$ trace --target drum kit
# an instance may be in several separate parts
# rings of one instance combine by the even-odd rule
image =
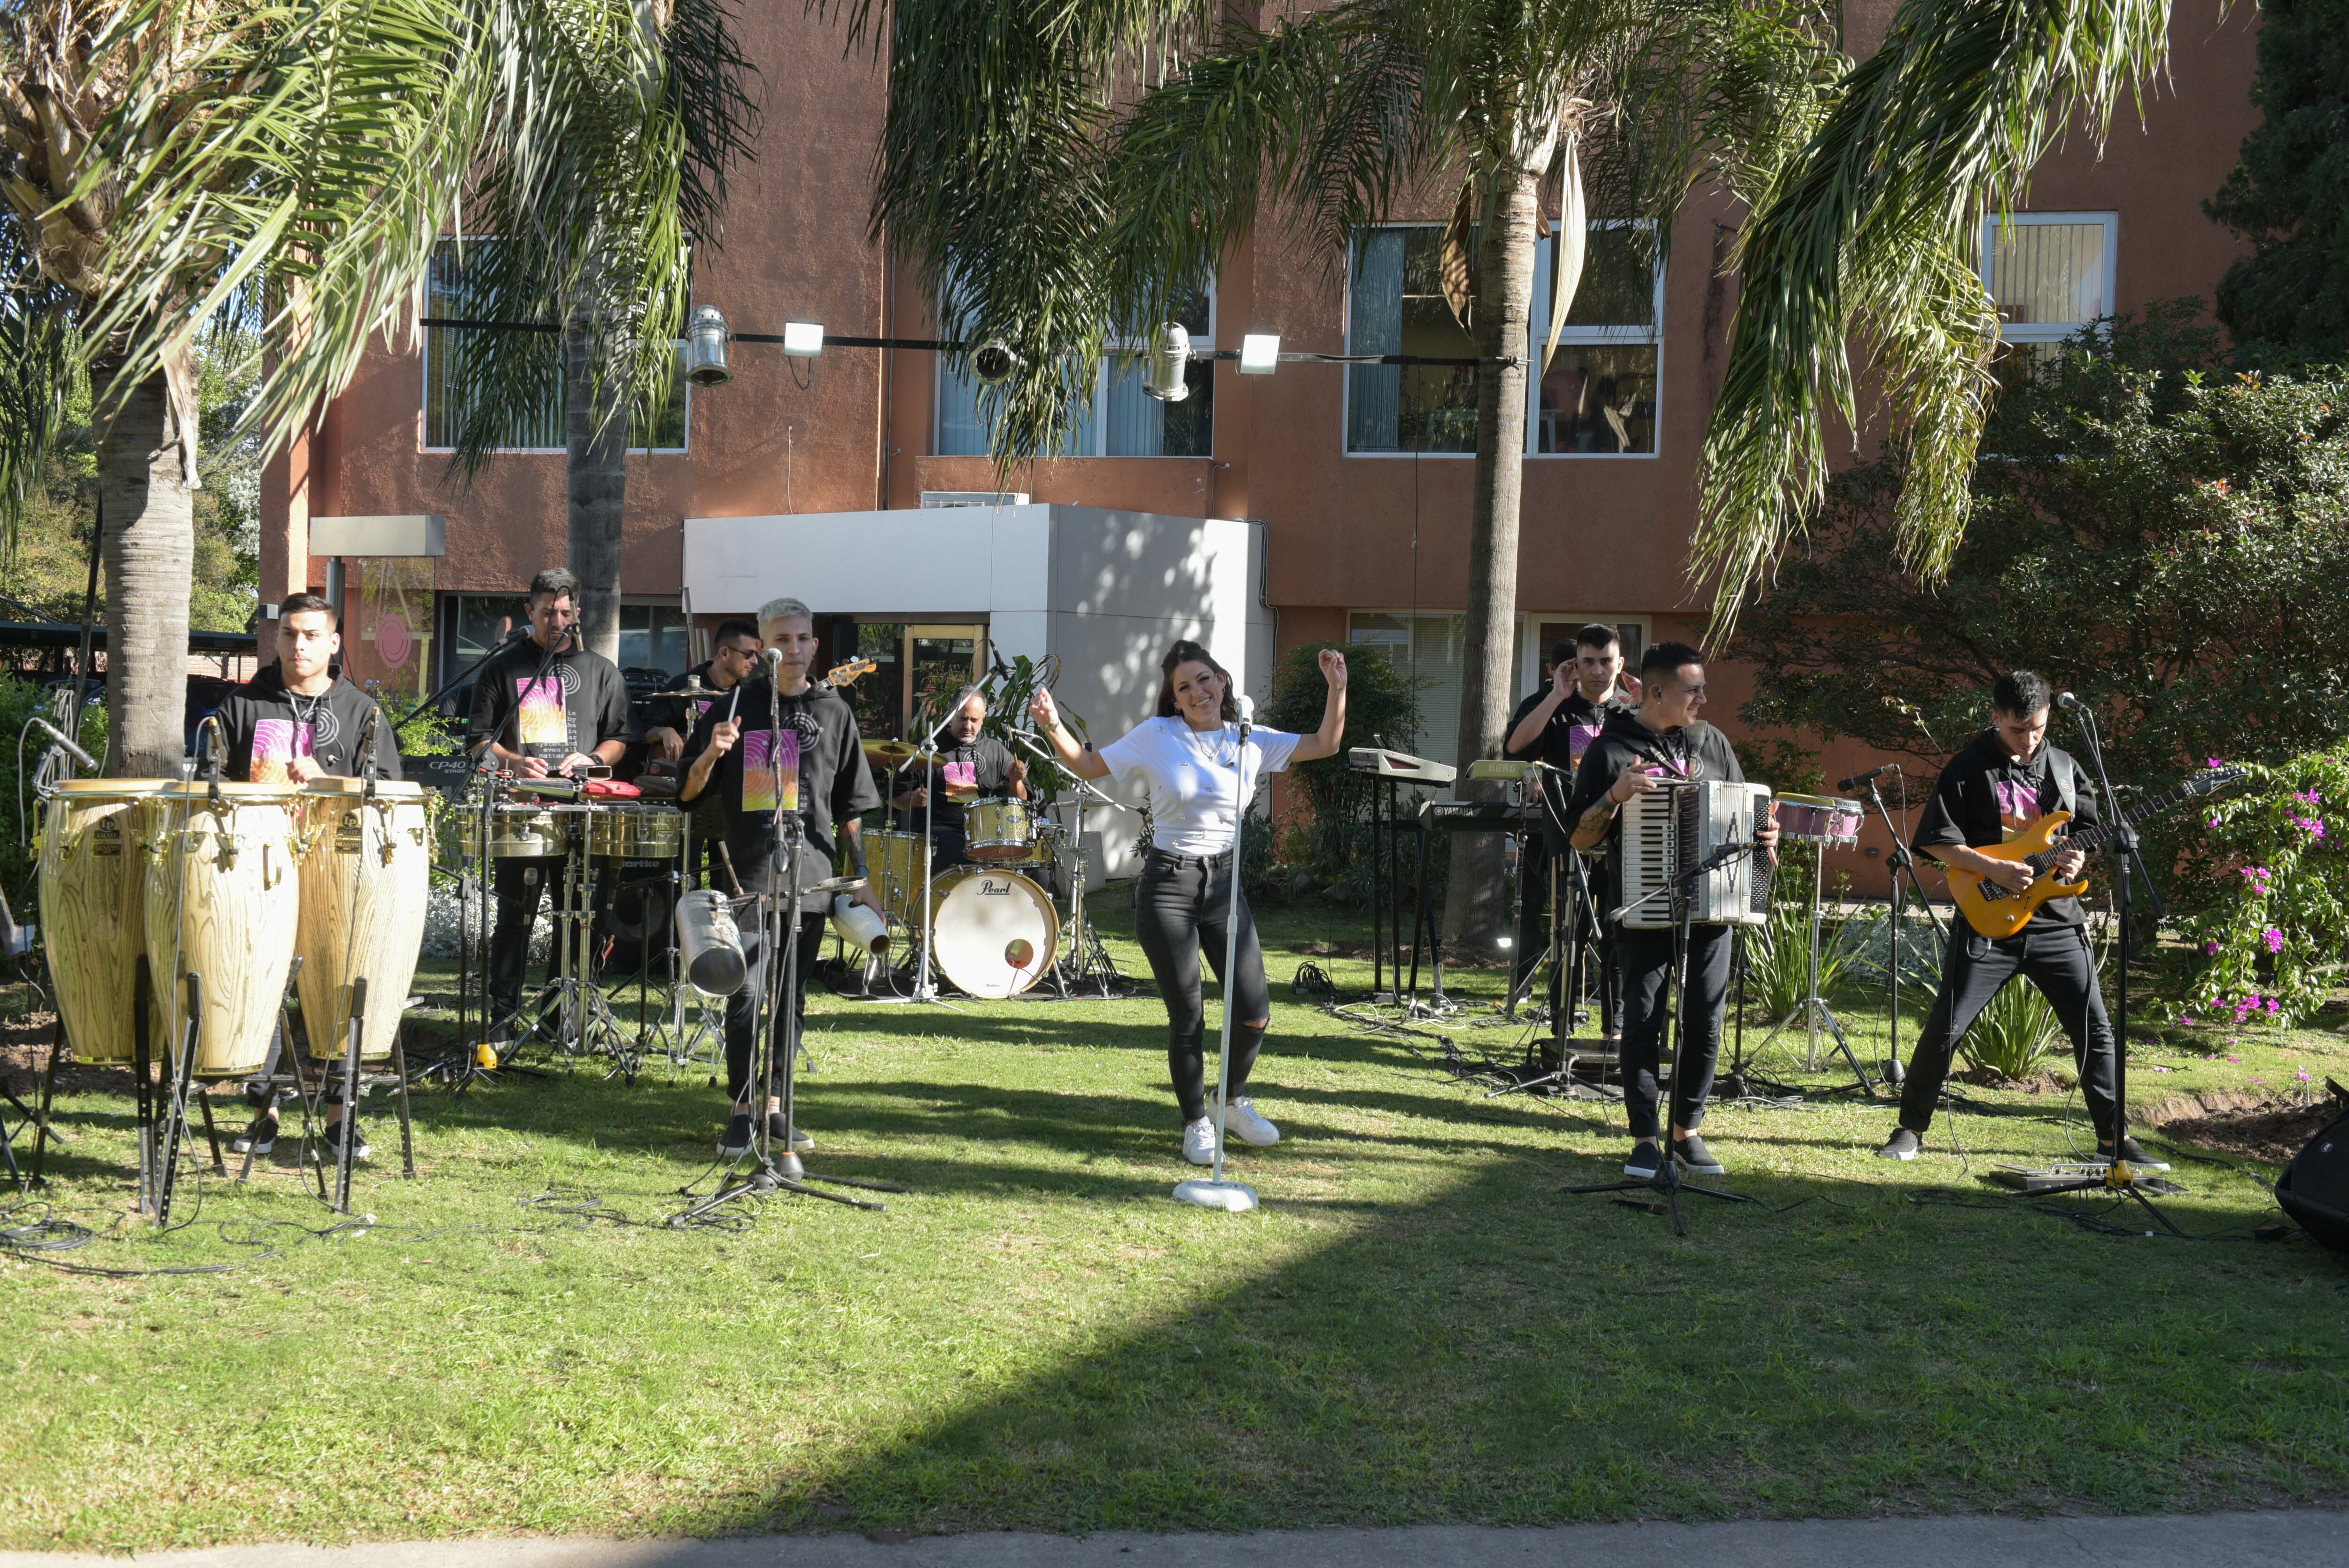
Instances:
[[[142,1206],[167,1222],[189,1099],[197,1082],[251,1078],[269,1071],[274,1043],[285,1038],[288,983],[298,992],[310,1057],[366,1087],[365,1064],[389,1066],[398,1088],[405,1167],[414,1174],[398,1026],[419,952],[430,855],[421,786],[347,779],[264,784],[152,779],[103,779],[58,781],[45,802],[38,853],[39,902],[61,1034],[83,1063],[131,1066],[140,1077]],[[150,1098],[150,1062],[163,1064],[160,1101]],[[297,1060],[292,1074],[307,1104],[307,1082]],[[210,1131],[209,1102],[195,1097]]]

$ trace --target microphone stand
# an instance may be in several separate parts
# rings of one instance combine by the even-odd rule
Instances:
[[[1244,821],[1249,802],[1246,766],[1252,716],[1250,706],[1243,699],[1237,722],[1234,842],[1228,853],[1230,886],[1227,906],[1226,962],[1222,973],[1223,1000],[1219,1074],[1216,1095],[1217,1116],[1212,1179],[1207,1181],[1185,1180],[1174,1189],[1174,1199],[1199,1206],[1237,1212],[1257,1208],[1257,1193],[1247,1185],[1224,1180],[1224,1164],[1228,1117],[1231,1040],[1237,988],[1236,964]]]
[[[925,762],[922,927],[916,985],[908,1000],[916,1004],[939,1001],[939,993],[933,972],[934,876],[936,738],[947,724],[958,717],[972,696],[979,692],[990,677],[984,675],[965,687],[927,732],[918,750]]]
[[[1103,1000],[1113,997],[1123,980],[1110,955],[1090,926],[1084,913],[1088,863],[1083,837],[1085,801],[1088,796],[1112,809],[1121,804],[1088,781],[1061,769],[1072,786],[1073,810],[1070,934],[1077,985],[1094,984]],[[1013,739],[1041,759],[1060,768],[1060,760],[1036,743],[1031,732],[1006,729]],[[1071,994],[1066,974],[1061,973],[1061,987],[1063,999]],[[1062,971],[1059,958],[1054,961],[1056,974]]]
[[[2141,1174],[2126,1159],[2120,1143],[2127,1131],[2126,1064],[2129,998],[2127,969],[2132,934],[2132,873],[2143,881],[2157,930],[2166,917],[2166,909],[2141,859],[2139,836],[2121,808],[2106,767],[2098,727],[2091,712],[2075,700],[2066,703],[2086,742],[2110,829],[2106,850],[2118,923],[2116,1007],[2112,1020],[2114,1057],[2113,1155],[2102,1173],[2036,1187],[2028,1193],[2033,1197],[2076,1191],[2104,1191],[2132,1199],[2173,1236],[2186,1233],[2147,1198],[2147,1191],[2172,1191],[2169,1183],[2155,1184],[2150,1172]],[[2081,1038],[2085,1042],[2087,1019],[2083,1016]],[[2090,981],[2096,985],[2092,956]]]
[[[1868,779],[1868,792],[1878,817],[1886,828],[1892,845],[1890,857],[1892,920],[1889,929],[1889,1055],[1885,1065],[1885,1080],[1889,1087],[1902,1081],[1898,1042],[1900,972],[1900,944],[1905,923],[1905,895],[1912,889],[1939,942],[1944,935],[1939,916],[1920,880],[1914,857],[1903,835],[1894,825],[1874,775]],[[1903,790],[1905,816],[1905,774]]]

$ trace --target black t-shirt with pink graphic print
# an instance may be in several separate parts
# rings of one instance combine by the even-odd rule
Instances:
[[[1000,740],[982,734],[968,743],[941,747],[936,758],[931,814],[926,816],[921,807],[913,808],[908,825],[916,831],[926,820],[938,829],[963,831],[965,827],[965,800],[1009,795],[1012,756]],[[902,766],[891,786],[894,794],[904,794],[921,788],[932,775],[922,759],[917,758]]]
[[[2044,743],[2028,763],[2015,760],[1995,729],[1985,729],[1945,767],[1919,824],[1911,847],[1918,851],[1959,844],[1978,848],[2002,843],[2040,818],[2059,810],[2068,810],[2081,827],[2095,826],[2098,820],[2095,800],[2071,757]],[[2084,923],[2086,914],[2078,898],[2064,898],[2044,904],[2034,917],[2035,924],[2073,925]]]

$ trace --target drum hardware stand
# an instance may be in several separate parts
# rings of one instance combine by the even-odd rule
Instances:
[[[1072,788],[1074,821],[1070,830],[1071,875],[1070,894],[1069,959],[1055,954],[1052,971],[1061,999],[1071,998],[1079,987],[1094,986],[1102,999],[1112,999],[1124,980],[1086,915],[1084,907],[1089,876],[1089,855],[1084,846],[1083,829],[1086,797],[1092,796],[1103,805],[1113,808],[1118,804],[1089,781],[1068,773]],[[1006,732],[1030,752],[1058,767],[1058,760],[1035,743],[1029,733],[1012,727]]]
[[[1235,1213],[1259,1207],[1254,1189],[1243,1183],[1226,1181],[1224,1168],[1230,1094],[1230,1050],[1238,982],[1236,962],[1241,887],[1241,849],[1248,797],[1246,764],[1252,707],[1245,696],[1240,699],[1236,760],[1237,783],[1234,842],[1228,853],[1230,886],[1226,914],[1226,950],[1222,985],[1223,995],[1219,1075],[1215,1093],[1216,1131],[1212,1174],[1208,1181],[1187,1180],[1175,1185],[1173,1195],[1179,1202]]]
[[[1943,936],[1940,918],[1919,877],[1916,862],[1903,834],[1895,828],[1874,774],[1867,780],[1869,796],[1891,841],[1891,923],[1889,928],[1889,1044],[1884,1076],[1888,1088],[1899,1081],[1899,1022],[1900,972],[1900,943],[1905,922],[1905,893],[1912,889],[1925,912],[1938,943]],[[1905,817],[1905,773],[1902,783]]]
[[[2167,917],[2166,909],[2141,856],[2139,834],[2122,810],[2106,767],[2099,729],[2090,710],[2066,692],[2057,699],[2072,714],[2086,743],[2110,828],[2104,846],[2117,917],[2116,1007],[2111,1022],[2114,1040],[2113,1157],[2102,1171],[2077,1176],[2059,1171],[2056,1175],[2071,1178],[2041,1184],[2028,1181],[2037,1172],[2020,1172],[2025,1179],[2024,1193],[2033,1199],[2072,1192],[2103,1191],[2132,1200],[2173,1237],[2186,1233],[2147,1198],[2147,1191],[2166,1194],[2179,1190],[2149,1171],[2140,1171],[2125,1158],[2119,1140],[2127,1135],[2127,1065],[2129,1000],[2127,967],[2130,957],[2133,898],[2132,874],[2142,880],[2156,933]],[[2098,984],[2090,953],[2091,985]],[[2086,1037],[2086,1018],[2082,1019],[2082,1037]]]
[[[1808,980],[1806,995],[1787,1014],[1776,1021],[1754,1054],[1758,1057],[1766,1052],[1778,1035],[1798,1017],[1805,1021],[1808,1043],[1804,1070],[1816,1073],[1820,1068],[1819,1038],[1822,1026],[1833,1036],[1838,1050],[1857,1078],[1859,1094],[1873,1099],[1876,1087],[1829,1006],[1819,994],[1820,950],[1824,938],[1822,904],[1825,843],[1816,843],[1814,890],[1808,923]]]
[[[1688,1234],[1679,1201],[1681,1193],[1694,1193],[1726,1202],[1754,1203],[1759,1199],[1683,1180],[1671,1149],[1671,1130],[1680,1078],[1679,1048],[1687,1003],[1689,933],[1692,923],[1689,892],[1699,878],[1736,858],[1755,853],[1758,844],[1727,844],[1695,866],[1636,902],[1615,912],[1616,920],[1659,896],[1668,894],[1673,919],[1672,1002],[1664,1039],[1660,1041],[1660,1060],[1665,1046],[1671,1047],[1673,1064],[1670,1088],[1664,1099],[1659,1165],[1655,1176],[1644,1179],[1627,1177],[1618,1181],[1563,1187],[1561,1192],[1572,1194],[1615,1194],[1613,1202],[1654,1212],[1660,1210],[1655,1196],[1639,1202],[1624,1194],[1645,1192],[1661,1197],[1661,1210],[1670,1213],[1678,1237]]]
[[[186,1133],[186,1102],[197,1054],[202,1014],[202,983],[198,973],[190,970],[183,977],[187,985],[188,1018],[177,1053],[160,1062],[164,1080],[140,1097],[145,1107],[147,1122],[141,1135],[141,1152],[150,1169],[142,1173],[142,1211],[150,1206],[159,1228],[168,1228],[176,1191],[180,1148]],[[148,1082],[147,1048],[139,1048],[137,1068],[142,1087]],[[141,992],[151,995],[151,982]],[[145,1008],[140,1009],[143,1026]]]
[[[936,763],[938,734],[963,711],[969,699],[988,683],[984,676],[963,688],[925,736],[918,751],[925,763],[923,857],[922,870],[923,888],[922,915],[917,973],[914,989],[906,1000],[916,1004],[939,1002],[941,998],[933,971],[934,919]]]

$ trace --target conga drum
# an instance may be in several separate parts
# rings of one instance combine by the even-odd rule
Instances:
[[[361,1036],[362,1061],[388,1060],[419,960],[428,906],[430,850],[423,785],[379,782],[370,803],[359,779],[324,777],[307,783],[298,802],[300,857],[297,988],[312,1056],[341,1061],[347,1049],[351,981],[365,978],[368,998]]]
[[[265,1065],[298,935],[300,914],[295,809],[302,794],[297,787],[173,781],[142,802],[146,851],[146,947],[166,1031],[158,1050],[176,1052],[187,1028],[187,993],[182,975],[201,975],[202,1012],[194,1073],[212,1078],[247,1076]]]
[[[141,801],[165,788],[160,779],[74,779],[60,784],[46,808],[38,862],[40,923],[58,1012],[77,1058],[85,1062],[129,1062],[133,1057],[136,964],[144,948],[144,862],[140,854]]]

